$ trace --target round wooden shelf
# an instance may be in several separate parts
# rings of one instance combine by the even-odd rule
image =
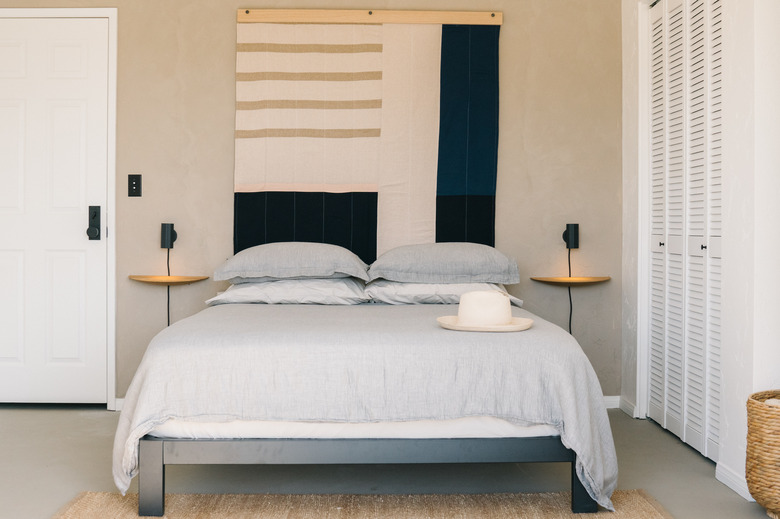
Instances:
[[[595,284],[605,282],[612,278],[609,276],[586,276],[582,277],[531,277],[532,280],[544,283],[563,286],[578,286]]]
[[[189,284],[208,279],[210,276],[166,276],[144,275],[130,275],[129,278],[136,281],[147,283],[163,285],[178,285]]]

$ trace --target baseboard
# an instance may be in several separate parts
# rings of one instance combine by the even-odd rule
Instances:
[[[641,418],[636,415],[636,407],[634,403],[629,401],[621,396],[619,399],[619,409],[623,411],[626,414],[634,418]]]
[[[720,463],[716,464],[716,479],[725,485],[745,499],[749,501],[755,501],[750,494],[744,475],[738,473]]]
[[[116,398],[114,408],[108,410],[111,410],[119,412],[122,410],[124,402],[124,398]]]

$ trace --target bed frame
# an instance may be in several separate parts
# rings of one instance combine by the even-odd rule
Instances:
[[[166,465],[225,464],[395,464],[564,462],[571,463],[571,510],[576,513],[598,512],[598,505],[589,495],[576,474],[576,454],[562,444],[560,437],[440,439],[162,439],[147,435],[139,440],[139,516],[163,516],[164,510]],[[368,197],[353,193],[338,195],[327,193],[236,193],[234,208],[234,252],[259,244],[278,241],[309,241],[329,243],[347,247],[369,264],[376,256],[376,193]],[[318,208],[305,218],[293,216],[303,203],[295,203],[295,197],[305,197],[308,205]],[[492,230],[494,216],[489,210],[485,215]],[[301,228],[292,227],[288,222],[300,222]],[[324,218],[329,214],[335,218],[332,222]],[[269,212],[274,211],[269,224]]]
[[[576,474],[576,454],[564,446],[558,436],[519,438],[421,439],[211,439],[162,439],[146,435],[139,442],[139,516],[162,516],[164,512],[165,486],[165,466],[173,464],[379,464],[565,462],[571,463],[571,508],[574,513],[590,513],[598,511],[598,505],[589,495]]]

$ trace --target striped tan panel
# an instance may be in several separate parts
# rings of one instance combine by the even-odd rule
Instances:
[[[382,27],[342,25],[239,24],[238,28],[237,67],[236,139],[253,139],[273,137],[290,138],[354,138],[377,137],[381,134]]]

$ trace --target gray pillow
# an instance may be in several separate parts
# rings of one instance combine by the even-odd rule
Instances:
[[[430,283],[466,283],[481,282],[511,284],[519,282],[519,271],[515,261],[492,247],[474,243],[452,243],[446,242],[403,246],[395,248],[381,255],[369,268],[369,280],[382,279],[399,282]]]
[[[241,251],[221,265],[215,272],[214,280],[228,280],[234,284],[281,279],[331,278],[355,277],[364,281],[368,281],[367,266],[357,255],[342,247],[330,244],[307,242],[279,242],[255,246]]]

